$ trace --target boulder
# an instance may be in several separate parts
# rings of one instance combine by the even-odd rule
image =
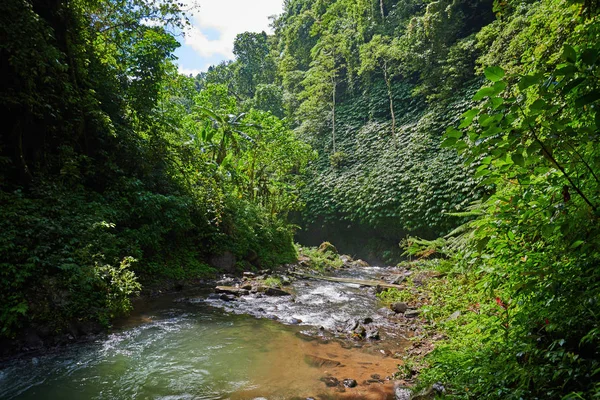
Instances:
[[[264,294],[270,296],[289,296],[292,295],[288,292],[284,290],[276,288],[269,287],[265,289]]]
[[[402,302],[395,302],[397,303],[393,303],[390,305],[390,309],[394,311],[396,313],[403,313],[407,311],[409,307],[408,306],[406,303]]]
[[[224,294],[228,294],[236,296],[248,295],[249,293],[248,289],[229,286],[218,286],[216,287],[215,288],[215,292],[218,293]]]

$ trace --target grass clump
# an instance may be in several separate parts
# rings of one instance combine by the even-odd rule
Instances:
[[[272,287],[281,287],[282,285],[282,280],[276,277],[268,277],[263,282],[265,286]]]
[[[399,290],[395,288],[389,288],[384,290],[376,295],[379,300],[384,304],[389,305],[398,302],[407,302],[411,301],[414,297],[412,293],[408,290]]]
[[[327,242],[324,242],[319,248],[313,247],[301,247],[297,245],[298,251],[300,255],[300,259],[306,262],[310,268],[320,272],[342,268],[344,263],[338,254],[334,246]]]

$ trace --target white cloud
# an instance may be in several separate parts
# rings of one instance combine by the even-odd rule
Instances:
[[[192,75],[194,77],[202,71],[199,69],[194,69],[182,68],[180,65],[178,68],[178,72],[186,76]]]
[[[184,43],[192,48],[202,57],[211,57],[217,55],[227,59],[233,59],[233,43],[237,34],[248,31],[253,32],[265,31],[270,32],[268,16],[281,14],[283,0],[185,0],[189,6],[200,5],[191,17],[192,27],[185,34]],[[212,37],[216,31],[218,38]],[[206,34],[211,31],[213,35]]]

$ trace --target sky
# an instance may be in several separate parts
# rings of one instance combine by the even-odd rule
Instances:
[[[253,32],[265,31],[271,34],[269,16],[281,14],[284,0],[186,0],[186,4],[196,4],[200,6],[190,15],[191,28],[187,30],[183,36],[177,37],[182,46],[176,50],[175,54],[178,58],[177,62],[181,73],[195,75],[202,71],[206,71],[209,66],[217,64],[224,60],[233,60],[233,43],[237,34],[248,31]]]

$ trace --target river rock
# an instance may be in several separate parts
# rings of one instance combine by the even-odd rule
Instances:
[[[345,322],[343,327],[340,329],[342,332],[346,332],[348,333],[352,332],[359,327],[359,322],[356,320],[354,320],[350,319]]]
[[[394,389],[394,392],[396,400],[411,400],[412,395],[412,391],[410,388],[397,384]]]
[[[380,339],[380,335],[379,331],[376,326],[371,325],[369,325],[363,328],[365,328],[365,338],[368,339],[374,340],[378,340]]]
[[[396,284],[397,285],[403,282],[406,278],[406,276],[400,275],[392,275],[389,280],[388,282],[392,284]]]
[[[351,268],[354,261],[352,257],[348,255],[342,255],[341,254],[340,259],[343,263],[343,267],[346,268]]]
[[[353,379],[344,379],[343,382],[344,387],[353,388],[357,386],[357,381]]]
[[[249,293],[248,289],[229,286],[218,286],[214,288],[216,293],[230,294],[236,296],[248,295]]]
[[[404,315],[407,318],[415,318],[419,316],[421,312],[419,311],[421,310],[409,310],[405,312]]]
[[[234,295],[222,293],[219,298],[222,300],[228,302],[237,300],[236,299],[236,297]]]
[[[357,267],[369,267],[370,265],[365,261],[361,259],[360,259],[353,261],[353,265]]]
[[[223,286],[231,286],[235,283],[235,279],[232,277],[226,277],[226,276],[216,282],[218,285]]]
[[[379,309],[378,308],[377,313],[385,317],[389,317],[388,318],[394,315],[396,314],[392,311],[392,310],[388,308],[383,307]]]
[[[268,289],[267,287],[264,293],[269,296],[288,296],[292,295],[288,292],[284,290],[276,288],[269,287]]]
[[[431,400],[435,399],[438,395],[442,395],[446,393],[445,388],[439,381],[425,390],[411,397],[411,400]]]
[[[304,360],[309,366],[317,368],[326,367],[335,367],[340,365],[341,363],[337,361],[316,356],[310,355],[305,355]]]
[[[402,302],[395,302],[397,303],[393,303],[390,305],[390,309],[394,311],[396,313],[403,313],[407,311],[409,307],[408,306],[406,303]]]
[[[255,274],[254,273],[249,271],[245,271],[244,273],[243,271],[243,276],[244,278],[248,278],[250,279],[255,277]]]
[[[335,387],[339,386],[340,383],[338,379],[334,377],[324,377],[320,378],[320,381],[324,382],[327,387]]]

